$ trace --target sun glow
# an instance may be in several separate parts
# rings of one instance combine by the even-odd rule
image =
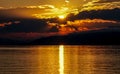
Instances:
[[[78,14],[78,9],[74,8],[70,6],[69,5],[69,0],[65,0],[65,4],[60,7],[56,7],[53,5],[48,5],[34,6],[30,6],[27,8],[37,8],[41,10],[41,12],[36,13],[32,14],[32,18],[33,17],[40,19],[43,19],[56,18],[58,17],[60,19],[64,19],[68,16],[67,15],[71,13]]]
[[[65,19],[65,15],[59,15],[59,17],[58,15],[59,19]]]
[[[41,18],[39,19],[44,18],[54,18],[59,17],[57,18],[62,19],[66,18],[66,17],[69,13],[74,12],[71,10],[74,10],[64,6],[60,8],[53,7],[55,8],[51,7],[51,9],[47,10],[49,9],[44,8],[44,11],[41,13],[33,14],[32,16],[37,18]],[[40,6],[39,7],[40,9]],[[47,11],[47,12],[46,13],[46,11]]]

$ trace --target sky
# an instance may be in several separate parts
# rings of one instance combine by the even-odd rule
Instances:
[[[82,6],[92,0],[0,0],[0,9],[12,9],[16,8],[16,10],[0,11],[2,14],[0,15],[13,16],[24,17],[31,18],[29,17],[42,18],[51,18],[64,16],[65,18],[67,15],[68,14],[72,12],[72,13],[76,13],[79,11],[75,9],[82,8]],[[24,8],[23,10],[18,8],[23,8],[23,7],[27,9],[25,10]]]
[[[98,9],[109,8],[113,8],[117,7],[120,8],[120,0],[66,0],[69,1],[69,6],[73,7],[77,7],[85,9]],[[32,6],[47,5],[52,5],[56,7],[60,7],[64,5],[65,4],[65,0],[0,0],[0,8],[3,7],[7,8],[14,7],[19,7],[28,6]]]
[[[34,6],[41,5],[48,4],[56,6],[61,7],[61,4],[62,6],[65,2],[65,0],[0,0],[0,7],[8,7],[6,8],[11,7],[15,7],[28,6],[32,6],[30,5]],[[70,6],[75,6],[76,7],[77,6],[78,7],[84,4],[84,3],[88,3],[87,2],[92,0],[69,0],[70,2],[70,4],[69,2]]]
[[[14,37],[18,38],[22,37],[23,39],[25,38],[51,36],[49,35],[67,34],[72,32],[73,33],[77,31],[81,32],[84,31],[95,30],[106,29],[110,29],[111,31],[111,27],[113,27],[118,30],[119,29],[120,31],[120,9],[114,9],[116,8],[120,8],[120,0],[68,0],[44,0],[0,0],[0,34],[1,32],[0,37]],[[72,21],[65,20],[67,19],[66,18],[69,13],[73,13],[77,15],[73,16],[72,17],[72,18],[76,18]],[[41,21],[41,19],[45,19],[47,18],[51,19],[52,18],[56,18],[56,16],[58,21],[56,23],[56,20],[53,20],[53,22],[49,21]],[[59,23],[62,21],[66,21],[66,23]],[[37,20],[30,19],[34,17]],[[65,2],[67,2],[70,4],[65,4]],[[14,19],[8,19],[10,18],[16,18]],[[92,11],[92,10],[96,10],[97,11]],[[16,19],[19,18],[20,18],[20,20]],[[3,34],[4,33],[6,34]],[[16,37],[17,36],[19,37]]]
[[[120,8],[120,0],[93,0],[89,2],[85,4],[84,3],[82,10],[92,10],[105,9],[109,9]]]
[[[8,15],[6,16],[11,15],[13,14],[8,14],[10,13],[14,13],[13,16],[17,16],[15,15],[20,16],[29,17],[33,16],[39,18],[45,18],[43,17],[47,18],[45,17],[49,18],[58,16],[58,17],[62,15],[66,16],[68,14],[72,12],[78,13],[76,12],[80,10],[83,11],[97,10],[108,9],[120,8],[120,0],[0,0],[0,9],[7,9],[5,8],[9,9],[18,8],[15,10],[10,10],[6,12],[2,11],[3,13],[9,13],[7,14],[4,15]],[[18,9],[20,8],[22,7],[26,8],[26,10],[22,9],[24,10]],[[77,9],[79,10],[76,10]]]
[[[64,16],[65,17],[70,13],[76,13],[74,14],[80,13],[77,11],[85,11],[96,10],[109,9],[120,8],[120,0],[0,0],[0,9],[11,9],[16,8],[16,10],[0,11],[1,15],[12,16],[26,17],[28,18],[32,17],[39,18],[51,18]],[[19,9],[23,7],[27,9]]]

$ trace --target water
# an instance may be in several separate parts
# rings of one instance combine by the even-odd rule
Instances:
[[[58,45],[54,46],[6,46],[8,47],[1,46],[0,49],[0,74],[120,74],[120,46],[82,46],[69,46]]]

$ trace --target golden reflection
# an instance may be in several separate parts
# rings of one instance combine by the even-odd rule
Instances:
[[[64,47],[65,46],[61,45],[59,47],[59,70],[60,74],[64,74]]]

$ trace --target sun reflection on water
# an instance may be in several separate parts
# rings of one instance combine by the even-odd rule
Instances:
[[[59,70],[60,74],[64,74],[64,47],[65,46],[61,45],[59,47]]]

